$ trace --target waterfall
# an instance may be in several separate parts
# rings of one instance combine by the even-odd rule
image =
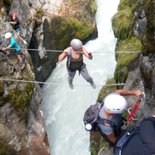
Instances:
[[[101,88],[105,83],[106,79],[112,77],[114,72],[115,66],[116,64],[114,54],[116,40],[114,37],[111,25],[111,19],[114,14],[117,10],[119,0],[97,0],[97,9],[96,18],[98,33],[98,38],[94,40],[89,41],[85,46],[87,50],[91,51],[93,55],[93,60],[84,59],[85,64],[86,63],[88,71],[93,78],[98,88],[94,89],[77,73],[73,82],[74,86],[73,90],[70,89],[68,85],[67,79],[66,60],[58,64],[50,76],[47,81],[53,83],[53,85],[45,85],[43,88],[43,107],[47,132],[50,146],[51,154],[54,155],[90,155],[89,146],[90,145],[89,138],[89,132],[85,131],[83,123],[83,116],[85,111],[89,106],[91,104],[95,103]]]

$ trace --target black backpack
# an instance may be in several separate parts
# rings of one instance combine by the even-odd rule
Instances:
[[[146,137],[147,140],[147,134],[145,136],[145,131],[142,132],[142,131],[140,132],[141,127],[141,123],[144,123],[142,122],[145,121],[149,121],[151,126],[154,126],[155,124],[155,118],[151,117],[145,119],[139,124],[135,126],[130,129],[129,129],[118,139],[116,143],[113,151],[113,155],[119,155],[123,154],[121,153],[123,149],[123,148],[127,146],[127,144],[131,138],[137,134],[139,134],[140,133],[142,137]],[[154,145],[150,146],[149,144],[149,150],[147,150],[147,153],[145,149],[143,149],[143,147],[139,149],[145,150],[144,151],[144,153],[148,155],[148,154],[150,155],[151,153],[150,154],[151,150],[153,152],[155,151],[154,146],[155,146],[154,143],[154,137],[151,137],[153,138],[148,140]],[[146,128],[149,128],[149,126],[146,126]],[[132,146],[135,147],[140,147],[138,146]],[[153,131],[151,130],[154,134],[154,129]],[[147,133],[147,129],[146,131]]]
[[[121,155],[122,150],[123,148],[133,136],[139,132],[139,127],[137,126],[133,127],[132,128],[127,130],[117,141],[114,147],[113,154],[114,155]]]
[[[99,116],[99,112],[102,107],[104,103],[100,103],[98,102],[95,104],[89,106],[91,107],[87,107],[89,108],[85,111],[84,115],[83,120],[86,130],[91,131],[93,131],[98,130],[97,125],[97,123],[104,124],[108,123],[112,127],[115,129],[116,129],[116,125],[111,121],[107,119],[100,118]],[[87,129],[86,127],[88,124],[91,125],[91,129]]]

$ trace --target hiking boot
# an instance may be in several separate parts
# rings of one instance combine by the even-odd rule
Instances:
[[[93,88],[94,90],[96,87],[96,86],[94,82],[92,82],[91,85]]]
[[[74,89],[74,87],[72,83],[70,81],[69,86],[71,89]]]

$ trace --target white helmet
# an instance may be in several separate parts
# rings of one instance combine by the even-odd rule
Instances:
[[[82,48],[83,44],[79,39],[72,39],[70,43],[70,45],[74,50],[78,50],[78,49]]]
[[[8,32],[6,33],[5,34],[5,39],[7,39],[11,37],[13,35],[9,32]]]
[[[104,108],[108,113],[115,114],[119,114],[123,113],[123,111],[127,109],[128,105],[126,99],[122,96],[118,94],[112,93],[105,97],[104,102]]]

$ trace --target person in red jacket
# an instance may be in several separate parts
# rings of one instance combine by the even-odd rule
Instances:
[[[19,19],[18,20],[17,15],[15,12],[10,15],[10,19],[9,23],[11,24],[13,28],[17,33],[22,42],[26,45],[27,45],[27,43],[21,36],[21,31]]]

